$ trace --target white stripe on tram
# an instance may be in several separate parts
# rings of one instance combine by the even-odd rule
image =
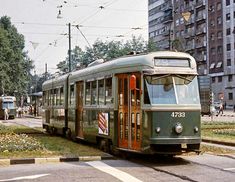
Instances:
[[[106,164],[100,161],[93,161],[89,162],[86,162],[86,163],[95,168],[99,170],[109,174],[117,178],[122,181],[135,182],[142,182],[142,181],[130,175],[129,174],[117,169]]]

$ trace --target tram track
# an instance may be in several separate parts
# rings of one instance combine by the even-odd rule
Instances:
[[[197,176],[197,171],[199,171],[198,173],[200,176],[203,170],[204,175],[206,175],[207,171],[212,171],[212,173],[220,173],[222,172],[226,177],[226,174],[230,175],[234,175],[235,173],[234,168],[230,169],[210,165],[197,162],[187,159],[182,156],[176,157],[170,158],[172,157],[164,157],[156,158],[155,156],[149,157],[136,157],[129,160],[135,163],[139,164],[152,169],[155,171],[167,174],[182,180],[192,182],[197,182],[201,181],[200,177]],[[218,157],[223,157],[228,158],[227,156],[220,156]],[[192,171],[196,171],[194,172],[192,174]],[[216,158],[216,155],[212,155],[215,156]]]

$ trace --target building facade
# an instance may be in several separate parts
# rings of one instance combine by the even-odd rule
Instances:
[[[205,75],[209,74],[211,76],[212,88],[214,95],[214,101],[222,101],[228,105],[235,105],[235,52],[235,26],[234,22],[235,18],[235,0],[149,0],[149,38],[153,39],[156,43],[156,46],[161,50],[169,50],[169,49],[188,52],[190,54],[196,59],[198,68],[199,75]]]

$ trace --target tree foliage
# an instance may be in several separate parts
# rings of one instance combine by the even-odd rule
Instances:
[[[0,94],[14,95],[16,92],[18,95],[22,95],[26,93],[29,79],[30,79],[30,71],[33,67],[32,62],[27,55],[27,53],[23,50],[25,45],[23,44],[25,43],[23,35],[18,33],[18,32],[14,25],[12,25],[9,17],[4,16],[0,18]]]
[[[126,55],[130,54],[131,52],[142,53],[152,52],[158,50],[158,49],[155,43],[150,38],[149,42],[144,41],[144,40],[141,36],[137,37],[132,35],[132,39],[129,40],[125,42],[119,41],[107,41],[103,42],[102,40],[96,40],[92,47],[86,47],[84,52],[82,49],[77,46],[72,50],[72,61],[71,59],[72,70],[76,69],[77,65],[81,67],[87,66],[90,63],[98,59],[110,60],[116,58]],[[58,64],[57,67],[62,73],[66,72],[68,69],[68,57],[63,61]]]

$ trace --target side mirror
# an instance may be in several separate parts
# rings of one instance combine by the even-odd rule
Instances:
[[[130,90],[135,90],[136,88],[136,76],[135,75],[131,75],[130,78],[129,82],[130,81],[129,87],[130,85]]]

